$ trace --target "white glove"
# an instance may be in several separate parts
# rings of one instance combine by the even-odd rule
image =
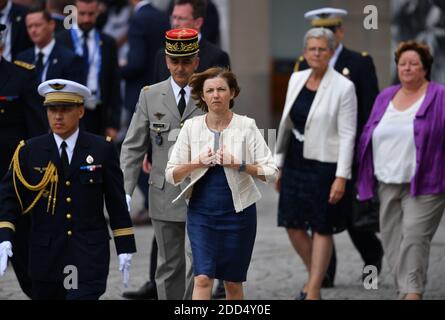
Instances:
[[[12,245],[10,241],[4,241],[0,243],[0,276],[3,276],[5,273],[7,267],[8,257],[12,257],[13,253],[12,252]]]
[[[123,276],[123,283],[126,288],[128,285],[130,273],[130,269],[132,257],[132,254],[122,253],[124,254],[119,254],[119,271],[121,271]]]
[[[127,194],[126,195],[126,199],[128,211],[129,213],[131,210],[131,205],[130,207],[131,201],[131,196]]]

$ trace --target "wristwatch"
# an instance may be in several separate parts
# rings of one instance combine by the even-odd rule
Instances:
[[[238,171],[240,172],[244,172],[246,169],[246,161],[243,160],[239,167]]]

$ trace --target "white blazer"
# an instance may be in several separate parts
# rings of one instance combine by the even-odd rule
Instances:
[[[234,114],[228,127],[220,134],[219,147],[224,145],[224,149],[233,155],[240,163],[243,159],[248,164],[255,164],[261,166],[265,174],[266,182],[274,182],[277,177],[278,170],[274,162],[272,154],[259,130],[256,125],[255,120],[247,117]],[[173,177],[173,172],[176,166],[183,164],[190,163],[194,160],[209,147],[215,152],[214,147],[214,135],[208,128],[205,121],[207,115],[201,115],[185,121],[184,125],[179,134],[168,161],[165,173],[166,181],[176,186],[180,184],[185,180],[175,183]],[[231,192],[235,210],[239,212],[250,206],[261,198],[261,194],[256,186],[252,176],[244,172],[241,172],[224,166],[224,170]],[[178,197],[172,201],[174,202],[178,200],[183,196],[190,199],[192,192],[193,186],[206,172],[209,168],[200,168],[191,172],[190,178],[191,182],[186,186]]]
[[[305,127],[303,153],[304,158],[330,163],[337,163],[336,176],[350,179],[354,148],[357,117],[357,101],[354,84],[329,66],[320,84],[309,112]],[[282,167],[286,154],[290,136],[293,132],[294,126],[290,116],[290,112],[297,97],[311,75],[312,69],[293,73],[289,81],[285,105],[280,123],[275,152],[275,159],[278,166]]]

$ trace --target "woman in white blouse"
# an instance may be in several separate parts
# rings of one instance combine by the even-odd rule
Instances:
[[[308,280],[297,299],[321,299],[320,289],[332,253],[333,243],[333,234],[341,232],[346,228],[345,211],[343,198],[347,179],[350,179],[356,128],[357,104],[354,86],[352,82],[329,66],[329,62],[334,52],[335,44],[334,34],[326,28],[312,28],[306,34],[304,40],[304,56],[311,69],[293,73],[288,86],[285,105],[279,128],[276,150],[276,161],[282,172],[277,187],[280,193],[278,216],[278,225],[286,228],[288,235],[293,246],[302,259],[308,271]]]
[[[372,112],[361,136],[358,149],[359,166],[357,183],[360,200],[369,200],[377,189],[380,201],[380,226],[383,246],[388,263],[395,277],[400,299],[422,299],[425,289],[431,240],[436,232],[445,208],[445,86],[431,81],[430,77],[433,58],[428,47],[424,44],[413,41],[399,43],[395,56],[400,84],[389,87],[383,90],[376,99]]]
[[[206,114],[187,120],[181,130],[168,162],[166,170],[166,181],[178,186],[188,177],[191,181],[176,200],[184,196],[188,199],[187,230],[191,245],[193,258],[194,286],[193,299],[210,299],[214,278],[224,280],[227,299],[243,299],[243,283],[246,279],[256,234],[256,210],[255,203],[261,196],[253,180],[257,178],[264,182],[274,182],[278,173],[271,153],[253,119],[235,114],[230,110],[234,104],[234,99],[240,91],[234,74],[226,69],[212,68],[202,73],[194,75],[190,82],[192,89],[192,95]]]

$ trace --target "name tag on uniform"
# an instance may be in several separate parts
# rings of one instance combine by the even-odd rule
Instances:
[[[102,165],[90,165],[86,166],[81,166],[80,169],[82,171],[96,171],[98,169],[102,168]]]
[[[165,123],[153,123],[153,128],[158,129],[156,128],[163,129],[167,126],[166,125]]]

